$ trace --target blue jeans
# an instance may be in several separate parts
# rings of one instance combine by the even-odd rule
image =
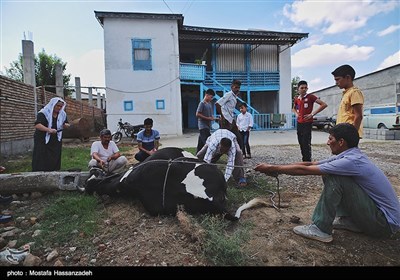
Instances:
[[[242,135],[243,143],[242,152],[244,156],[246,155],[246,151],[247,151],[247,155],[251,155],[250,147],[249,143],[249,139],[250,133],[249,131],[240,131],[241,137]]]

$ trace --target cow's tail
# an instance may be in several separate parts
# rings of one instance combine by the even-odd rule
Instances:
[[[235,215],[236,219],[239,219],[242,211],[259,206],[269,206],[272,204],[260,198],[255,198],[244,204],[238,208]]]

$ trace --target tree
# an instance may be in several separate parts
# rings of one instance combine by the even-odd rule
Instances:
[[[48,91],[56,93],[56,89],[55,87],[56,81],[56,77],[55,68],[56,64],[60,64],[62,66],[63,78],[64,92],[64,96],[68,96],[72,94],[72,90],[68,89],[68,85],[70,80],[71,74],[66,75],[65,72],[67,63],[65,63],[59,58],[55,55],[48,55],[43,48],[42,51],[34,58],[35,70],[35,74],[36,86],[42,86]],[[10,68],[5,68],[6,72],[6,76],[10,78],[18,81],[23,82],[23,58],[22,54],[19,54],[18,60],[14,61],[10,64]]]
[[[297,77],[292,78],[292,82],[291,83],[292,87],[291,91],[292,89],[292,101],[297,94],[297,85],[300,80],[300,77],[296,76]]]

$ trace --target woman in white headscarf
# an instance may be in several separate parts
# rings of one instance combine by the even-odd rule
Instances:
[[[69,127],[67,116],[65,110],[66,102],[62,99],[58,97],[53,97],[47,105],[38,112],[35,123],[34,144],[32,160],[32,171],[55,171],[60,170],[61,166],[62,136],[62,129]]]

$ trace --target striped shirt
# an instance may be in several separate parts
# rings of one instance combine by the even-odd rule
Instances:
[[[241,150],[240,149],[239,145],[236,138],[235,134],[226,129],[218,129],[212,134],[207,139],[206,143],[208,147],[204,159],[205,162],[210,163],[212,159],[215,154],[221,154],[220,149],[220,142],[222,138],[227,138],[232,141],[232,145],[227,154],[228,159],[227,160],[227,165],[224,177],[227,182],[233,172],[235,159],[237,149]]]

